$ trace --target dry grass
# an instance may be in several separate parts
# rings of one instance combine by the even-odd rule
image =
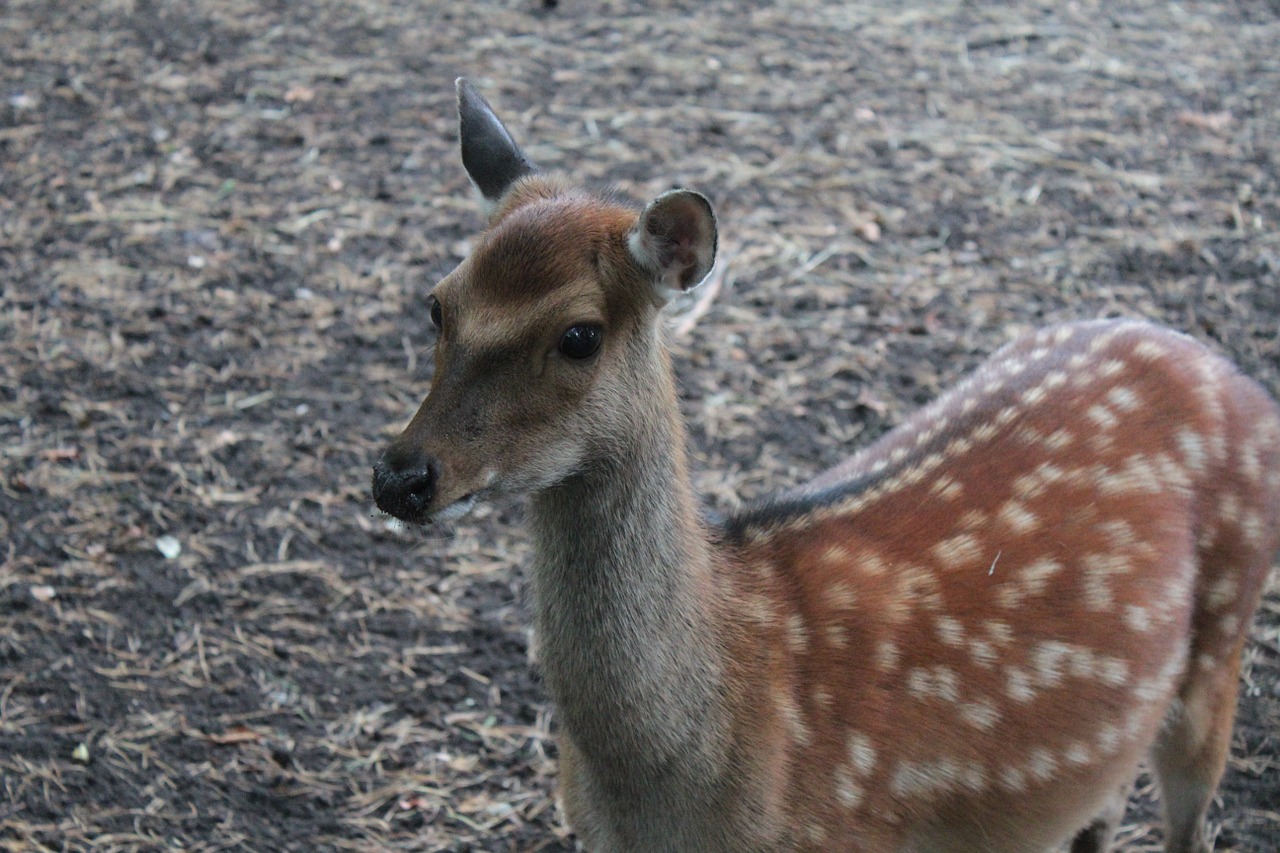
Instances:
[[[1052,320],[1119,314],[1154,318],[1213,343],[1275,391],[1280,389],[1280,12],[1272,2],[998,4],[642,3],[427,2],[14,2],[0,19],[0,503],[0,847],[10,850],[570,850],[553,804],[553,719],[527,663],[520,567],[527,552],[518,503],[484,508],[450,531],[391,531],[369,513],[368,463],[422,397],[431,353],[423,291],[462,256],[479,220],[454,152],[453,76],[475,78],[538,161],[645,199],[675,183],[705,190],[721,211],[726,258],[715,294],[674,341],[703,493],[720,509],[820,469],[898,421],[1015,332]],[[1248,650],[1235,752],[1212,822],[1219,849],[1263,853],[1280,842],[1280,590],[1271,588]],[[1158,850],[1150,783],[1141,783],[1124,837],[1127,850]],[[170,560],[154,544],[167,534],[182,546]]]

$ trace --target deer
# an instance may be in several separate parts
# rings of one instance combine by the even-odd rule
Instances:
[[[457,80],[461,159],[489,219],[468,256],[430,291],[430,320],[438,331],[429,394],[373,465],[372,493],[378,509],[410,525],[446,521],[497,495],[526,495],[533,552],[528,580],[541,674],[558,716],[559,795],[565,820],[587,851],[954,853],[1109,850],[1141,761],[1158,777],[1168,853],[1206,853],[1205,816],[1229,752],[1242,650],[1280,542],[1280,410],[1264,388],[1194,338],[1144,321],[1108,318],[1051,326],[1016,337],[950,390],[829,470],[713,520],[702,512],[691,483],[686,434],[666,339],[664,306],[702,281],[714,265],[719,227],[709,200],[691,189],[673,189],[640,206],[582,188],[563,175],[538,169],[473,85]]]

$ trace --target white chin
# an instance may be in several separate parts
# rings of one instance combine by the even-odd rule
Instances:
[[[440,511],[434,514],[432,518],[433,521],[451,521],[459,518],[465,515],[472,509],[476,502],[476,496],[472,494],[452,504]]]

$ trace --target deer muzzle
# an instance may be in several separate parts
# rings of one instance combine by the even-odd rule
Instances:
[[[389,449],[373,466],[372,493],[378,508],[396,518],[409,523],[423,523],[429,520],[432,502],[436,496],[440,465],[436,460],[430,457],[415,459],[392,453]]]

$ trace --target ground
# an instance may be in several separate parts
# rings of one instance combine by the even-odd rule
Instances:
[[[701,2],[202,0],[10,0],[0,21],[0,764],[0,847],[10,850],[572,850],[554,802],[556,717],[527,658],[523,503],[504,500],[450,526],[394,531],[372,512],[369,464],[426,393],[432,346],[425,291],[464,255],[481,222],[456,154],[453,77],[471,76],[540,164],[643,200],[675,184],[701,189],[718,207],[723,235],[715,298],[678,316],[672,339],[700,491],[720,511],[820,470],[898,422],[1016,333],[1051,321],[1102,316],[1147,317],[1195,335],[1280,392],[1280,8],[1274,0],[1206,2]],[[1209,826],[1218,850],[1264,853],[1280,846],[1280,591],[1273,582],[1248,643],[1233,755]],[[1122,836],[1125,851],[1159,850],[1152,787],[1143,777]]]

